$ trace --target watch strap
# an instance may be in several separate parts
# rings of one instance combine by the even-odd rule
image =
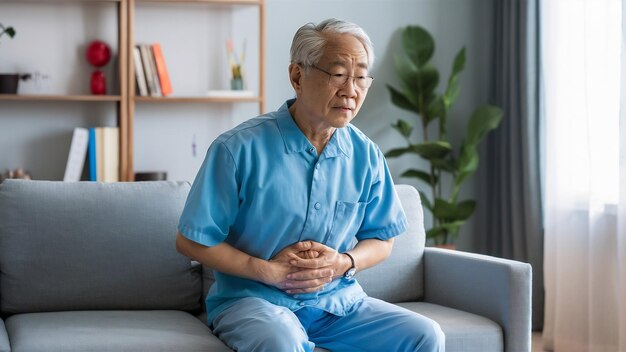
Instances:
[[[356,269],[355,261],[353,257],[350,253],[346,252],[342,253],[346,255],[347,255],[351,261],[351,266],[344,274],[345,277],[346,275],[350,270],[355,269]]]

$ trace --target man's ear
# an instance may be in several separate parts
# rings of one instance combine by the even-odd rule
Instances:
[[[293,63],[289,65],[289,76],[291,84],[297,95],[301,92],[301,80],[303,76],[303,69],[301,65],[295,64]]]

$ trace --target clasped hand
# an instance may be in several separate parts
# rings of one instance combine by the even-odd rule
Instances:
[[[270,260],[270,272],[266,273],[269,277],[268,283],[277,287],[290,294],[294,294],[316,292],[322,290],[324,286],[340,275],[336,272],[342,268],[341,255],[334,249],[318,242],[310,241],[302,241],[294,244],[283,249]]]

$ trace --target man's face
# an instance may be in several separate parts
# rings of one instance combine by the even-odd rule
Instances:
[[[302,67],[292,69],[299,69],[301,74],[299,84],[294,85],[298,97],[299,109],[298,113],[304,113],[304,117],[312,123],[324,128],[333,127],[338,128],[345,127],[356,115],[360,108],[367,93],[368,88],[359,88],[355,83],[353,78],[349,77],[346,83],[338,86],[331,83],[328,75],[345,74],[352,76],[365,76],[369,75],[367,53],[363,45],[353,36],[345,34],[336,35],[329,35],[327,44],[323,55],[316,65],[319,69],[310,67],[308,73],[304,73]]]

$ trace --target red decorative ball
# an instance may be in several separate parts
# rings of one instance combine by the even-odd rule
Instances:
[[[102,95],[106,94],[106,84],[105,77],[102,71],[97,70],[92,73],[90,85],[91,90],[92,94],[97,95]]]
[[[87,48],[86,53],[86,57],[88,62],[94,66],[99,67],[106,65],[109,61],[111,57],[111,50],[109,46],[105,43],[97,40],[90,43]]]

